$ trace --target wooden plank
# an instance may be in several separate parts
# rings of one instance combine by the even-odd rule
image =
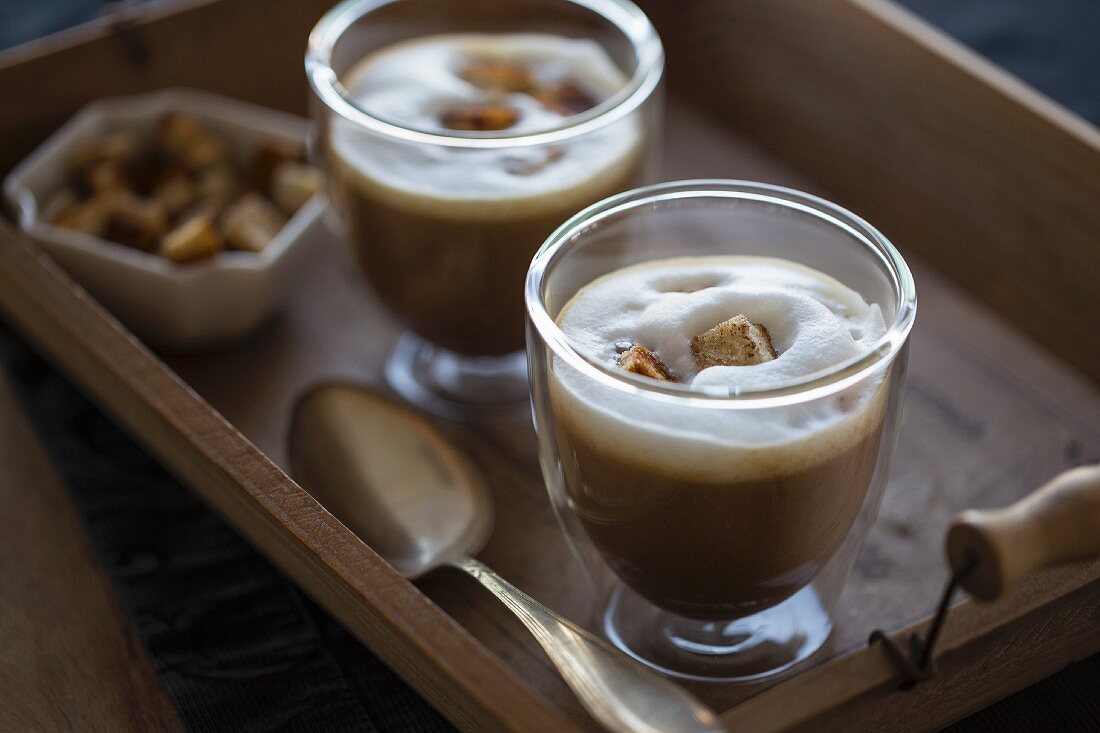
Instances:
[[[943,532],[950,515],[968,506],[988,506],[1012,502],[1070,463],[1100,456],[1100,390],[957,289],[934,270],[915,261],[921,304],[911,352],[910,390],[890,486],[880,514],[842,602],[843,615],[828,648],[815,658],[817,665],[862,646],[871,628],[899,629],[929,616],[946,575],[941,559]],[[313,384],[331,379],[379,384],[383,360],[398,330],[371,299],[346,250],[336,240],[319,248],[312,266],[303,272],[300,288],[277,320],[246,343],[211,354],[167,357],[174,369],[277,464],[285,463],[283,440],[293,399]],[[486,475],[496,505],[497,527],[481,558],[531,594],[578,621],[593,626],[596,604],[566,547],[546,501],[529,423],[493,428],[444,427]],[[479,640],[503,658],[556,705],[580,716],[576,703],[530,637],[498,603],[461,577],[440,573],[421,581],[418,586]],[[668,107],[667,176],[708,177],[735,169],[758,179],[801,187],[812,186],[798,173],[673,97]],[[693,686],[693,690],[719,710],[728,710],[766,686]],[[879,684],[887,680],[889,670],[879,668]]]
[[[0,649],[0,730],[183,730],[176,713],[154,674],[132,624],[116,598],[69,497],[16,402],[6,376],[0,370]]]
[[[884,506],[885,518],[908,529],[897,538],[890,524],[877,529],[871,540],[879,555],[895,559],[885,575],[877,567],[880,557],[858,571],[847,604],[854,612],[820,662],[862,640],[872,623],[894,628],[928,613],[941,578],[927,560],[937,556],[940,528],[913,522],[913,514],[940,519],[975,496],[966,490],[994,491],[985,501],[1006,500],[1022,493],[1064,459],[1064,440],[1079,440],[1082,452],[1098,449],[1095,391],[1042,355],[1007,362],[1012,381],[994,392],[975,387],[1002,354],[1032,354],[1035,347],[973,306],[957,306],[960,296],[928,270],[918,270],[923,302],[912,375],[924,386],[922,396],[908,407],[906,432],[895,485]],[[267,330],[238,348],[173,361],[199,391],[216,404],[267,453],[281,461],[285,408],[300,388],[326,377],[373,379],[395,330],[374,308],[341,249],[330,247],[301,290],[303,295],[324,293],[326,298],[304,297]],[[529,431],[510,428],[483,435],[454,429],[454,435],[488,474],[502,519],[483,557],[528,591],[583,621],[594,605],[581,593],[560,594],[561,588],[581,587],[542,498]],[[438,573],[420,584],[436,603],[557,708],[579,718],[583,714],[525,632],[491,599],[461,579]],[[726,166],[751,166],[757,176],[782,183],[797,183],[797,175],[688,109],[672,105],[670,138],[679,175],[709,175]],[[1028,467],[1004,463],[1006,473],[980,485],[967,483],[990,458],[1015,451],[1027,456]],[[730,708],[759,687],[708,688],[696,691],[722,710]],[[934,478],[926,469],[930,461],[943,457],[957,470]],[[1033,432],[1001,434],[1000,423],[1033,425]],[[943,491],[931,497],[919,493],[923,486],[940,483]],[[914,490],[921,499],[937,499],[934,510],[912,501]],[[1055,386],[1036,397],[1029,384]],[[988,403],[1003,405],[1007,412],[990,414]],[[257,399],[257,392],[280,395],[275,400]],[[1084,424],[1063,426],[1063,414]],[[985,357],[967,356],[964,344]]]
[[[671,86],[829,191],[834,199],[872,221],[908,255],[917,255],[1094,379],[1100,379],[1100,339],[1088,314],[1100,313],[1100,259],[1095,252],[1100,229],[1100,132],[888,1],[880,0],[745,0],[740,2],[646,3],[668,47]]]
[[[1095,228],[1079,197],[1063,196],[1048,211],[1047,177],[1055,170],[1091,191],[1094,157],[1068,155],[1086,132],[1028,106],[1024,118],[1008,109],[1004,120],[1059,153],[1056,167],[1023,176],[1005,200],[983,171],[956,171],[936,146],[1002,174],[1015,170],[973,135],[984,133],[985,113],[1011,107],[1004,89],[984,90],[986,83],[874,1],[829,0],[816,4],[750,1],[734,4],[698,3],[657,18],[673,58],[673,83],[711,115],[705,116],[672,102],[667,175],[757,178],[813,190],[846,203],[884,228],[914,260],[918,254],[1006,314],[1007,321],[971,302],[931,267],[917,267],[922,310],[914,337],[910,396],[890,492],[843,603],[848,612],[830,645],[803,674],[760,695],[762,687],[706,686],[696,690],[732,720],[770,709],[772,728],[826,721],[867,722],[879,708],[912,712],[905,720],[918,727],[947,719],[987,693],[967,695],[927,715],[932,697],[882,695],[890,673],[858,647],[872,624],[895,629],[927,616],[943,574],[937,560],[943,522],[955,508],[1008,502],[1066,464],[1100,454],[1098,390],[1012,327],[1034,328],[983,286],[992,252],[1016,256],[1027,242],[1012,220],[991,222],[1009,203],[1028,216],[1026,231],[1049,235],[1044,263],[1073,271],[1056,289],[1043,291],[1042,314],[1090,301],[1093,281],[1078,277],[1082,231]],[[437,573],[419,584],[430,600],[400,578],[280,472],[288,402],[300,388],[328,375],[375,381],[395,327],[376,311],[345,255],[331,248],[304,277],[302,293],[278,321],[240,347],[173,362],[205,401],[126,335],[50,266],[14,240],[0,235],[0,306],[138,437],[280,566],[457,723],[472,730],[568,730],[590,725],[527,634],[490,598],[460,578]],[[25,102],[0,111],[4,168],[87,99],[175,84],[195,85],[293,111],[305,105],[299,54],[307,28],[327,3],[281,4],[276,13],[258,0],[195,3],[155,18],[143,31],[157,53],[136,73],[104,28],[85,28],[86,40],[59,53],[0,55],[0,88]],[[501,521],[483,557],[517,584],[583,622],[594,606],[580,588],[542,496],[529,429],[451,430],[488,475]],[[952,674],[997,695],[1008,689],[982,669],[997,655],[990,641],[1017,628],[1034,662],[1007,683],[1019,686],[1068,654],[1066,646],[1043,658],[1044,644],[1090,647],[1056,619],[1088,617],[1097,570],[1089,568],[1060,585],[1056,575],[1037,581],[1042,593],[1066,596],[1056,605],[1044,594],[1022,616],[1017,607],[960,607]],[[896,88],[879,77],[926,83],[939,117],[914,108],[916,90]],[[1052,346],[1081,367],[1083,358],[1060,342]],[[261,40],[249,33],[259,16],[269,20]],[[994,130],[990,136],[1015,151],[1020,142]],[[834,694],[836,680],[855,680],[852,693]],[[1081,348],[1095,354],[1097,334],[1085,333]],[[210,409],[212,401],[252,443]],[[737,67],[709,66],[736,54]],[[991,274],[1020,280],[1008,267]]]
[[[460,727],[471,730],[565,731],[578,729],[578,723],[563,714],[396,572],[312,499],[107,314],[30,243],[4,225],[0,227],[0,303],[8,319],[183,481],[396,671]]]
[[[1100,562],[1080,565],[1035,578],[993,605],[966,602],[953,609],[940,642],[936,676],[909,691],[898,690],[892,666],[879,647],[864,647],[826,665],[797,676],[739,704],[723,717],[731,729],[768,733],[780,731],[889,730],[901,733],[935,730],[980,709],[1069,664],[1100,652]],[[902,642],[912,633],[926,634],[927,621],[900,631],[894,638]]]
[[[0,128],[5,131],[4,145],[0,149],[0,170],[7,171],[83,105],[105,96],[133,94],[176,86],[213,90],[236,98],[305,115],[308,98],[303,63],[306,39],[312,26],[333,3],[329,0],[303,0],[279,3],[276,9],[267,0],[179,0],[172,2],[144,4],[134,12],[143,21],[136,34],[151,51],[146,61],[138,66],[128,57],[125,45],[107,20],[97,20],[56,36],[0,52],[0,98],[12,101],[0,108]]]

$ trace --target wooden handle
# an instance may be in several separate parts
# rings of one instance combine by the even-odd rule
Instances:
[[[976,564],[962,581],[962,585],[974,598],[991,601],[1032,571],[1065,562],[1100,557],[1100,465],[1077,468],[1064,472],[1013,505],[997,510],[966,510],[954,519],[947,535],[947,553],[952,569],[958,572],[971,562]]]

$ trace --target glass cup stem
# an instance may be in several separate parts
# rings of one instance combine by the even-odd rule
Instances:
[[[423,339],[411,332],[405,332],[397,341],[386,362],[385,376],[392,388],[406,400],[438,416],[454,420],[477,422],[524,418],[529,412],[526,357],[522,351],[502,356],[469,356],[445,349]]]

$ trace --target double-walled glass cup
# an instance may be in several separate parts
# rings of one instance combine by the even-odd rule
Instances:
[[[648,181],[653,175],[661,115],[662,47],[646,15],[626,0],[346,0],[323,17],[310,36],[305,68],[313,91],[312,115],[318,127],[313,152],[326,169],[332,200],[367,281],[382,304],[407,329],[391,354],[385,371],[392,386],[408,400],[436,414],[457,419],[487,418],[529,410],[524,345],[523,280],[533,252],[563,220],[598,200]],[[356,91],[363,60],[379,50],[456,34],[533,34],[595,43],[617,70],[601,71],[605,83],[610,73],[618,90],[591,109],[560,118],[559,125],[486,131],[450,129],[439,125],[416,126],[370,109]],[[415,82],[402,79],[386,95],[416,93]],[[539,41],[519,40],[519,51]]]
[[[549,238],[534,258],[526,282],[530,379],[542,467],[553,505],[577,557],[604,592],[601,624],[610,640],[631,655],[667,673],[687,678],[749,681],[778,673],[814,653],[829,636],[837,599],[880,503],[896,434],[905,373],[907,337],[915,317],[915,291],[909,269],[895,248],[876,230],[856,216],[817,197],[769,185],[731,181],[695,181],[656,185],[612,197],[574,216]],[[777,257],[813,268],[839,281],[881,309],[886,332],[862,355],[776,387],[753,391],[662,382],[643,378],[579,352],[557,323],[562,310],[582,287],[621,268],[671,258],[735,255]]]

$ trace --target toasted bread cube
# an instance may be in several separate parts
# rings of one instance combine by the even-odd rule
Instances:
[[[177,263],[183,263],[215,255],[223,249],[223,242],[214,225],[214,218],[207,214],[200,214],[191,217],[164,236],[160,245],[159,254]]]
[[[167,214],[163,206],[159,202],[142,198],[128,191],[119,190],[107,192],[93,199],[101,198],[108,210],[107,222],[101,236],[111,241],[144,251],[149,251],[153,249],[167,229]]]
[[[511,60],[482,58],[470,60],[460,72],[459,76],[466,81],[482,89],[505,93],[526,93],[534,88],[534,77],[531,69],[525,65]]]
[[[450,107],[441,114],[440,121],[445,128],[466,131],[499,131],[509,128],[519,120],[520,114],[518,109],[508,105],[496,103],[487,103],[483,104],[463,104]]]
[[[256,193],[250,193],[243,197],[224,212],[222,219],[222,230],[227,242],[233,249],[256,252],[260,252],[269,244],[285,223],[285,219],[279,211],[270,201]]]
[[[226,204],[238,194],[238,184],[237,177],[232,167],[228,165],[219,165],[205,170],[200,173],[196,184],[196,193],[197,199],[205,203],[221,206]]]
[[[599,102],[575,81],[569,80],[561,80],[538,88],[533,95],[544,107],[561,115],[568,116],[582,113],[596,106]]]
[[[78,185],[81,189],[86,191],[90,194],[95,194],[113,190],[121,190],[130,188],[123,162],[112,160],[105,160],[88,165],[79,172],[80,181]]]
[[[305,150],[300,142],[281,138],[268,138],[259,145],[253,154],[248,167],[246,179],[248,187],[267,196],[271,195],[273,188],[275,170],[284,163],[300,163],[305,161]]]
[[[74,168],[81,169],[102,162],[123,163],[133,158],[142,146],[137,132],[130,130],[117,130],[105,134],[90,146],[78,152],[73,158],[71,162]]]
[[[197,197],[196,187],[187,176],[181,172],[173,172],[163,177],[154,187],[152,193],[152,198],[163,205],[169,217],[176,217],[188,209],[195,201]]]
[[[324,177],[321,171],[313,166],[292,162],[286,162],[279,165],[274,172],[271,190],[273,199],[283,212],[289,216],[295,213],[302,205],[323,188],[324,182]]]
[[[691,349],[700,370],[713,366],[741,366],[757,364],[773,360],[778,356],[767,330],[764,326],[752,323],[744,314],[738,315],[710,329],[703,334],[692,339]]]
[[[169,113],[159,118],[155,132],[155,142],[158,147],[193,170],[198,170],[226,162],[229,157],[229,150],[225,141],[205,129],[195,117],[184,113]]]
[[[100,237],[105,229],[110,210],[101,198],[81,202],[76,200],[75,194],[67,189],[63,193],[58,195],[50,204],[51,212],[51,221],[56,226]]]
[[[641,344],[636,344],[619,356],[619,366],[627,371],[661,381],[673,382],[677,381],[665,364],[654,354]]]
[[[182,151],[182,157],[187,166],[193,170],[201,170],[223,164],[230,159],[230,152],[227,143],[220,138],[207,134],[192,140]]]
[[[192,139],[206,134],[200,122],[192,115],[180,112],[169,112],[164,114],[157,120],[154,132],[154,139],[156,144],[170,150],[183,149]]]

